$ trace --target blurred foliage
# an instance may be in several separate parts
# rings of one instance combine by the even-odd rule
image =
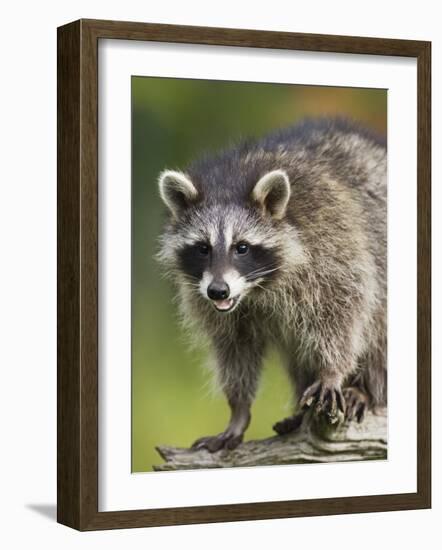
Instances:
[[[210,392],[210,373],[203,368],[205,359],[203,351],[191,351],[178,324],[171,285],[163,279],[154,258],[157,238],[161,231],[164,209],[157,192],[156,180],[159,172],[165,168],[182,168],[195,157],[205,151],[223,147],[243,136],[259,136],[271,130],[289,125],[306,116],[339,115],[355,119],[381,133],[386,134],[387,94],[385,90],[342,88],[139,77],[132,77],[132,339],[132,471],[151,471],[153,464],[162,462],[154,447],[160,444],[188,446],[199,436],[214,434],[224,429],[229,415],[224,397]],[[276,357],[269,357],[266,363],[260,392],[252,409],[252,421],[246,438],[263,438],[272,434],[271,425],[291,412],[291,390]]]

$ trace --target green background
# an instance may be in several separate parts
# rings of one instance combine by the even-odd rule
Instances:
[[[382,134],[386,134],[387,92],[382,90],[175,79],[132,77],[132,470],[136,472],[151,471],[153,465],[162,462],[154,447],[159,445],[189,446],[197,437],[218,433],[224,429],[228,420],[228,409],[223,396],[213,393],[209,371],[204,368],[204,354],[202,350],[190,350],[177,320],[171,284],[162,278],[160,270],[153,257],[157,248],[156,239],[160,233],[165,212],[158,195],[156,182],[159,172],[165,168],[181,169],[196,156],[207,150],[216,150],[243,136],[260,136],[270,130],[289,125],[306,116],[343,115],[361,122]],[[272,424],[291,413],[291,390],[276,357],[268,357],[260,390],[252,410],[252,420],[245,439],[261,438],[272,435]]]

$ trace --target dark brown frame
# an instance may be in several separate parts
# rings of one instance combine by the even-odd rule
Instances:
[[[431,351],[430,209],[431,129],[431,42],[416,41],[183,26],[92,20],[80,20],[58,28],[58,461],[58,521],[79,530],[87,530],[262,519],[427,508],[431,507],[431,434],[430,371]],[[98,107],[98,40],[103,38],[229,46],[413,57],[417,58],[418,76],[418,308],[417,396],[418,422],[417,493],[289,501],[126,511],[98,512],[98,183],[97,171],[98,139],[97,111]]]

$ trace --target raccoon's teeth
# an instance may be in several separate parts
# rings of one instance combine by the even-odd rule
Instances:
[[[214,301],[215,307],[219,310],[226,311],[230,309],[233,305],[234,301],[231,297],[230,299],[220,300],[218,300]]]

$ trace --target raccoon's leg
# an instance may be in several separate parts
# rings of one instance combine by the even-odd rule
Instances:
[[[304,392],[299,402],[300,407],[306,409],[313,408],[316,414],[324,414],[331,418],[335,418],[339,410],[345,414],[345,399],[343,393],[343,385],[345,381],[356,369],[355,353],[346,351],[351,349],[351,338],[345,338],[343,334],[337,334],[334,330],[326,331],[327,327],[323,326],[322,333],[317,333],[316,338],[317,353],[313,359],[315,363],[315,380]],[[340,325],[336,323],[336,328]]]
[[[293,432],[297,430],[301,427],[303,421],[304,415],[304,411],[299,412],[291,416],[287,417],[280,421],[276,422],[273,426],[273,430],[279,435],[284,435]]]
[[[359,372],[348,380],[348,385],[343,391],[346,402],[346,419],[349,421],[356,420],[360,423],[364,420],[365,414],[369,409],[376,413],[378,406],[386,406],[386,396],[387,376],[385,354],[383,348],[380,348],[364,356],[360,363]]]
[[[250,403],[233,401],[229,400],[229,404],[231,411],[231,418],[226,430],[214,436],[208,436],[200,438],[193,443],[192,448],[197,449],[201,449],[205,448],[211,452],[215,452],[223,448],[232,450],[238,446],[243,440],[243,435],[250,422]]]
[[[343,392],[346,403],[345,419],[349,421],[356,420],[360,423],[364,420],[364,418],[369,406],[369,399],[366,393],[360,389],[354,386],[350,386],[345,388]]]
[[[293,364],[289,364],[288,371],[290,378],[294,387],[295,399],[296,403],[298,403],[307,387],[314,381],[311,372],[307,369]],[[303,421],[304,415],[306,411],[297,407],[296,406],[294,414],[278,422],[273,425],[273,430],[280,435],[287,434],[297,430],[301,427]]]
[[[339,410],[345,414],[345,400],[342,389],[344,377],[340,372],[333,369],[324,369],[318,376],[317,380],[306,389],[299,403],[300,407],[306,409],[314,407],[315,413],[320,414],[324,413],[330,417],[335,417]]]
[[[360,424],[363,420],[370,403],[369,396],[364,383],[364,370],[365,366],[363,361],[360,361],[358,372],[350,377],[346,382],[346,386],[343,391],[346,406],[345,409],[345,419],[348,421],[357,420]]]
[[[235,343],[220,337],[219,342],[223,342],[222,346],[216,346],[218,379],[227,398],[231,411],[231,415],[229,423],[225,430],[219,434],[198,439],[191,447],[195,449],[206,449],[211,452],[215,452],[221,449],[234,449],[242,442],[244,434],[250,422],[251,417],[250,408],[256,392],[262,364],[263,348],[263,343],[243,336],[243,340],[239,337]]]

